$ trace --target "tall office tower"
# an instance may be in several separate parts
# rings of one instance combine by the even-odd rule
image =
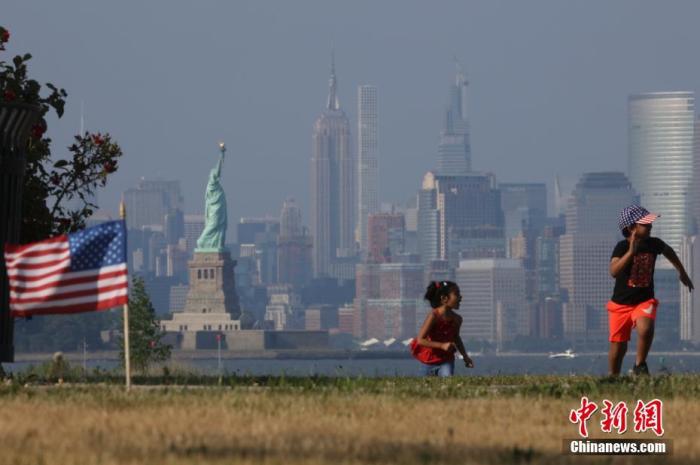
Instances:
[[[540,233],[545,224],[547,216],[547,197],[546,184],[542,183],[499,183],[499,189],[501,193],[501,206],[504,214],[505,234],[507,240],[514,238],[522,231],[532,231],[536,236]]]
[[[560,296],[552,296],[550,297],[545,297],[543,301],[539,303],[538,316],[538,330],[537,334],[530,334],[543,339],[561,339],[563,335],[562,302]]]
[[[354,318],[355,312],[354,305],[350,304],[346,304],[338,309],[338,332],[346,334],[353,334],[354,326]]]
[[[336,329],[337,330],[339,322],[338,317],[338,307],[333,305],[316,305],[306,309],[304,313],[305,327],[304,329],[311,331]]]
[[[533,312],[531,336],[543,338],[559,337],[563,335],[562,311],[560,294],[559,273],[559,239],[564,229],[547,225],[534,240],[533,255],[526,260],[533,268],[532,296]]]
[[[139,184],[139,188],[145,190],[154,190],[163,191],[167,204],[171,210],[182,210],[184,207],[184,199],[182,195],[180,181],[176,180],[170,180],[148,179],[142,178]]]
[[[280,228],[280,218],[250,218],[243,217],[237,225],[237,239],[241,257],[243,254],[243,248],[246,247],[250,250],[250,245],[254,245],[253,254],[255,260],[258,276],[261,284],[273,284],[277,283],[278,273],[277,269],[278,257],[277,245]]]
[[[654,331],[654,340],[675,343],[680,343],[681,309],[683,295],[688,293],[687,288],[680,283],[676,269],[672,267],[662,267],[655,270],[654,274],[655,296],[661,303],[662,309],[656,315]],[[683,248],[683,240],[679,250]]]
[[[187,253],[191,257],[196,246],[196,243],[204,228],[204,215],[192,215],[188,214],[184,216],[184,234]]]
[[[462,260],[455,272],[456,281],[463,295],[468,297],[462,300],[460,312],[464,319],[460,333],[463,340],[476,339],[500,344],[512,340],[518,335],[530,335],[529,311],[525,303],[525,272],[520,260],[500,258],[501,259],[476,259]]]
[[[691,225],[689,233],[691,235],[695,235],[700,234],[700,182],[691,182],[691,196],[690,203]],[[693,159],[693,170],[692,179],[696,180],[700,180],[700,115],[695,119],[694,134]]]
[[[300,296],[288,285],[275,285],[268,287],[268,293],[269,301],[266,307],[264,319],[270,323],[271,329],[277,330],[304,329],[304,309],[301,303]]]
[[[247,289],[249,295],[254,295],[252,289],[260,285],[260,280],[257,260],[256,259],[256,252],[254,244],[244,244],[239,247],[239,255],[236,259],[235,278],[238,288],[238,292],[242,297]]]
[[[695,101],[693,92],[659,92],[631,95],[628,101],[628,167],[629,179],[633,187],[639,194],[641,204],[650,211],[661,214],[661,219],[654,224],[654,234],[678,251],[683,237],[691,231],[691,216],[689,211],[691,187],[692,183],[695,134]]]
[[[483,249],[492,250],[494,240],[503,245],[503,252],[493,252],[504,257],[505,241],[503,234],[503,216],[499,191],[496,187],[494,176],[487,174],[472,173],[468,175],[456,176],[436,176],[437,202],[440,221],[440,258],[449,260],[455,268],[460,260],[460,254],[466,253],[467,257],[480,256]]]
[[[680,312],[679,335],[681,340],[696,343],[700,343],[700,299],[695,291],[691,293],[683,286],[680,287]],[[687,271],[691,277],[700,276],[700,240],[698,235],[685,237],[681,244],[679,252],[679,256]],[[696,283],[697,279],[692,281]]]
[[[679,256],[687,271],[694,283],[700,282],[700,231],[700,182],[697,181],[700,177],[700,118],[696,118],[695,122],[694,143],[693,178],[696,182],[691,184],[691,198],[690,202],[691,226],[689,235],[683,238],[679,252]],[[695,292],[689,293],[684,286],[680,286],[679,336],[682,341],[688,341],[696,343],[700,342],[700,301]]]
[[[614,285],[609,273],[610,256],[616,243],[623,238],[618,227],[618,214],[626,206],[637,201],[638,198],[624,174],[617,172],[585,173],[575,187],[569,199],[565,215],[566,233],[560,237],[559,253],[560,281],[564,302],[563,319],[565,336],[576,343],[603,343],[607,338],[607,323],[606,302],[610,299]]]
[[[411,253],[420,256],[418,244],[417,226],[418,224],[418,212],[417,201],[404,209],[403,212],[405,220],[405,236],[404,251],[407,253]]]
[[[358,199],[357,236],[360,247],[363,251],[367,249],[367,228],[368,216],[379,211],[378,186],[378,154],[377,131],[377,90],[375,86],[365,85],[358,87]]]
[[[310,281],[312,276],[312,265],[311,261],[312,241],[307,231],[302,225],[302,212],[293,199],[289,199],[284,202],[280,218],[280,233],[277,246],[277,271],[278,275],[277,280],[280,284],[290,284],[297,292]]]
[[[559,294],[560,283],[559,280],[559,257],[560,237],[563,231],[548,225],[536,239],[535,243],[534,260],[534,264],[536,272],[536,279],[535,290],[540,300],[549,296],[554,296]]]
[[[190,287],[186,284],[177,284],[170,287],[169,298],[169,313],[181,312],[185,309],[187,296]]]
[[[454,269],[450,267],[447,260],[433,260],[426,264],[425,263],[424,281],[427,285],[431,281],[454,281]]]
[[[256,241],[256,236],[259,234],[266,233],[279,234],[281,226],[279,218],[271,217],[260,218],[246,217],[242,217],[236,227],[237,239],[237,244],[254,244]]]
[[[538,295],[536,291],[537,281],[537,271],[535,265],[536,245],[537,239],[532,231],[521,231],[518,235],[509,241],[509,251],[506,257],[520,260],[525,271],[526,289],[526,305],[530,305],[530,327],[534,329],[531,335],[536,336],[536,330],[539,326],[537,308],[535,304]]]
[[[417,216],[417,229],[418,251],[423,263],[429,263],[435,260],[439,260],[441,256],[440,251],[440,214],[437,203],[437,185],[435,179],[435,175],[431,172],[427,172],[424,177],[421,188],[418,193],[417,198],[418,211]]]
[[[146,270],[155,272],[156,276],[165,276],[167,273],[166,250],[167,243],[164,234],[160,231],[149,231],[144,235],[149,238],[147,239]]]
[[[457,267],[460,259],[483,258],[506,258],[506,245],[503,234],[503,227],[488,225],[482,225],[463,227],[456,227],[448,229],[447,240],[447,249],[449,252],[447,259],[451,267]]]
[[[355,161],[350,148],[350,127],[348,119],[341,108],[337,94],[337,83],[334,64],[332,60],[328,99],[326,108],[314,124],[312,139],[311,180],[311,218],[313,241],[313,256],[314,272],[316,276],[324,276],[330,274],[331,264],[336,257],[346,257],[354,255],[355,211],[357,204],[355,193]]]
[[[126,210],[126,219],[129,230],[139,230],[146,226],[157,225],[163,227],[166,214],[177,211],[183,211],[183,200],[180,190],[180,181],[151,180],[141,179],[137,187],[128,189],[123,194]]]
[[[428,172],[424,178],[422,188],[418,196],[418,229],[419,251],[424,264],[436,259],[449,260],[452,266],[456,267],[461,258],[498,258],[505,256],[505,240],[503,234],[503,213],[501,208],[500,191],[496,188],[494,176],[487,174],[472,173],[456,176],[438,175]]]
[[[354,312],[353,317],[353,333],[356,338],[365,339],[367,336],[366,313],[368,299],[376,299],[379,295],[379,285],[378,264],[366,263],[361,263],[356,265],[355,294],[353,305]]]
[[[169,277],[174,277],[178,282],[183,283],[187,282],[188,276],[188,259],[189,257],[185,248],[184,238],[179,245],[172,245],[168,244],[166,247],[166,275]]]
[[[531,322],[530,326],[533,330],[532,336],[537,336],[539,327],[538,310],[536,305],[538,294],[536,290],[537,272],[535,263],[536,247],[537,238],[545,226],[547,218],[547,198],[546,183],[499,183],[502,210],[504,215],[504,229],[506,244],[506,257],[522,259],[526,275],[526,291],[527,301],[532,304]]]
[[[392,257],[404,252],[405,220],[403,214],[381,213],[371,214],[368,218],[367,262],[372,263],[387,263],[392,261]]]
[[[471,152],[468,121],[467,116],[467,89],[468,83],[461,68],[457,64],[457,71],[454,84],[450,88],[450,99],[448,107],[445,113],[443,129],[441,133],[438,151],[437,173],[445,175],[459,175],[468,173],[471,169]]]
[[[302,214],[301,208],[297,204],[294,198],[289,198],[284,201],[280,216],[280,236],[287,237],[292,237],[301,235],[303,231]]]
[[[357,266],[354,333],[357,338],[375,338],[382,339],[415,337],[418,313],[423,317],[425,305],[421,299],[425,288],[424,277],[424,268],[422,264],[410,263],[383,263],[379,264],[361,264]]]
[[[164,221],[164,232],[167,244],[172,245],[176,245],[179,243],[180,239],[185,237],[184,215],[181,209],[170,210],[165,216]]]
[[[279,236],[277,232],[264,232],[256,235],[255,250],[256,248],[256,259],[261,283],[265,285],[276,284],[278,277],[278,238]]]

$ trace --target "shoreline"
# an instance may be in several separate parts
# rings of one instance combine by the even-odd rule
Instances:
[[[240,351],[236,352],[221,350],[221,360],[357,360],[412,359],[411,355],[406,351],[369,351],[347,350],[315,350],[311,351],[295,350]],[[172,354],[171,361],[212,360],[218,359],[218,350],[200,350],[192,351],[174,350]],[[527,357],[548,357],[551,352],[501,352],[499,353],[474,353],[469,355],[478,358],[485,357],[502,358]],[[21,353],[15,355],[15,363],[42,363],[52,359],[54,353]],[[115,361],[119,359],[119,351],[87,352],[85,359],[91,361]],[[700,351],[682,351],[652,352],[648,356],[653,357],[674,357],[681,356],[700,357]],[[71,362],[79,362],[83,360],[83,352],[63,352],[64,358]],[[597,352],[586,352],[576,353],[576,358],[607,356],[607,352],[601,351]]]

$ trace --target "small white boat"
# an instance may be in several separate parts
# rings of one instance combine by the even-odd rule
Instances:
[[[576,355],[573,351],[572,349],[568,349],[563,352],[559,353],[550,353],[548,357],[551,359],[562,358],[571,359],[576,357]]]
[[[368,348],[369,347],[377,344],[380,342],[379,340],[375,338],[370,338],[372,339],[369,339],[360,343],[359,345],[362,347]]]
[[[385,347],[388,347],[395,343],[397,340],[394,338],[391,338],[384,340],[383,343]]]

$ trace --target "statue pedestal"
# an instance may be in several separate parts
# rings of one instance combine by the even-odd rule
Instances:
[[[185,307],[184,313],[215,314],[227,313],[234,319],[240,318],[240,310],[238,298],[235,287],[235,279],[234,270],[236,262],[232,260],[228,251],[216,252],[200,252],[195,250],[193,259],[188,263],[189,273],[189,290]]]
[[[235,280],[234,269],[237,261],[232,260],[228,251],[210,252],[199,252],[195,250],[193,260],[188,262],[189,272],[189,290],[184,311],[173,314],[173,320],[161,320],[161,326],[164,331],[171,332],[178,332],[182,334],[183,348],[194,349],[202,344],[195,342],[198,338],[196,333],[224,333],[241,330],[240,317],[241,313],[237,294],[235,288]]]

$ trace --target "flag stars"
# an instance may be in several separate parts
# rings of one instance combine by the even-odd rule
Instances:
[[[123,220],[100,225],[80,232],[69,235],[69,243],[73,260],[71,268],[75,270],[81,270],[96,269],[102,267],[126,262],[125,251],[125,237]]]

